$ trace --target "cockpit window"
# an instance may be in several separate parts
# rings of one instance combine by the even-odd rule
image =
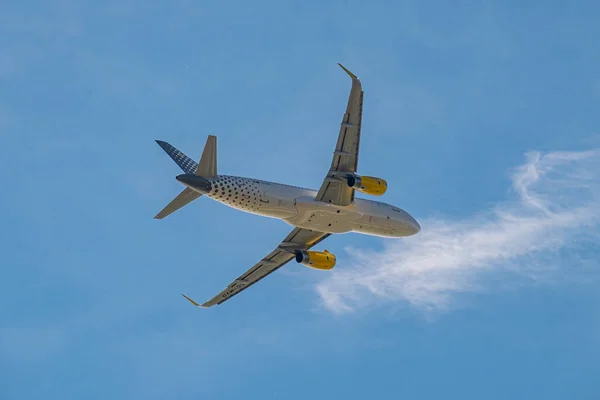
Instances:
[[[392,206],[391,205],[392,210],[398,212],[402,211],[397,207],[393,206]]]

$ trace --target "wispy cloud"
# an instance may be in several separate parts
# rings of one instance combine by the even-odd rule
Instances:
[[[451,308],[456,295],[484,290],[491,286],[489,274],[504,271],[503,277],[523,277],[537,281],[556,276],[563,266],[569,265],[571,274],[574,262],[583,263],[581,252],[572,255],[569,250],[575,247],[585,246],[586,240],[598,241],[597,229],[600,221],[600,148],[589,151],[540,153],[533,152],[526,154],[526,162],[512,171],[512,186],[514,198],[500,202],[491,209],[465,220],[437,219],[422,221],[423,231],[416,236],[402,240],[389,240],[382,251],[356,249],[348,250],[348,257],[339,261],[343,267],[318,284],[316,289],[325,307],[334,312],[347,312],[386,301],[406,302],[421,310],[445,310]]]

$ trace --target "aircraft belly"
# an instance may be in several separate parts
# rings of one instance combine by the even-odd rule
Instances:
[[[358,219],[354,224],[353,231],[359,233],[375,236],[386,237],[402,237],[414,234],[414,228],[409,227],[402,221],[392,219],[387,216],[369,214],[365,214],[362,218]]]
[[[275,218],[288,218],[297,215],[294,200],[298,195],[295,193],[288,193],[285,187],[272,183],[268,185],[262,181],[246,178],[231,176],[221,176],[213,180],[213,191],[208,196],[221,203],[233,208],[252,214]]]
[[[294,196],[290,195],[280,188],[272,189],[263,188],[260,192],[258,200],[258,213],[267,216],[278,218],[290,218],[296,216],[298,213],[295,204]]]
[[[296,216],[298,214],[296,209],[293,203],[282,199],[271,198],[266,201],[262,197],[259,201],[259,205],[258,209],[256,213],[266,216],[278,218],[288,218]]]
[[[374,236],[389,237],[399,237],[401,236],[395,228],[379,221],[374,221],[372,222],[361,222],[355,223],[352,229],[355,232]]]
[[[296,199],[296,205],[297,215],[291,218],[284,219],[284,221],[296,227],[329,233],[344,233],[352,231],[356,222],[363,214],[351,205],[349,206],[338,206],[328,203],[317,201],[310,197],[300,197]]]

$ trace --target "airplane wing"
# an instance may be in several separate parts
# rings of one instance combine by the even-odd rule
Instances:
[[[363,92],[360,80],[342,65],[338,64],[352,79],[352,85],[347,105],[347,108],[342,120],[337,142],[330,169],[324,181],[317,194],[316,199],[338,205],[345,206],[351,204],[354,200],[355,189],[349,187],[345,179],[340,179],[338,175],[342,172],[356,173],[357,169],[359,151],[363,101]]]
[[[202,305],[202,307],[209,307],[220,304],[241,292],[281,267],[296,257],[294,253],[285,249],[302,249],[307,250],[331,235],[330,234],[299,228],[295,228],[279,245],[278,247],[230,284],[221,292],[213,298]],[[201,306],[188,297],[183,295],[188,300],[195,306]]]

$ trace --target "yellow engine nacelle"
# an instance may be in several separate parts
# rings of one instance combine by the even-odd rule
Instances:
[[[326,250],[324,252],[312,251],[300,250],[295,252],[295,257],[297,262],[305,265],[312,268],[322,270],[331,270],[335,266],[336,262],[336,256]]]
[[[387,182],[383,179],[375,177],[366,176],[348,175],[347,180],[348,186],[349,186],[361,192],[366,194],[379,196],[384,194],[387,189]]]

